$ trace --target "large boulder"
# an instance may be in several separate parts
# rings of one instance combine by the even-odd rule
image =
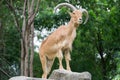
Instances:
[[[48,79],[36,78],[29,77],[23,76],[15,76],[17,77],[13,77],[8,80],[54,80],[52,79]]]
[[[49,79],[35,78],[22,76],[18,76],[10,78],[9,80],[91,80],[91,74],[88,72],[83,72],[81,73],[68,71],[66,70],[61,70],[57,69],[59,70],[54,70],[51,74],[49,78]]]
[[[88,72],[83,72],[81,73],[68,71],[66,70],[54,70],[50,76],[49,79],[60,80],[91,80],[91,74]]]

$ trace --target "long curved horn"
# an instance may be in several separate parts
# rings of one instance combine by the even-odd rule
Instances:
[[[54,9],[55,14],[57,9],[63,7],[61,6],[65,6],[69,8],[73,11],[76,10],[76,9],[77,8],[72,5],[68,3],[62,3],[58,4]]]
[[[88,20],[89,17],[88,12],[86,9],[82,9],[82,13],[85,13],[86,14],[86,18],[83,24],[86,24]]]

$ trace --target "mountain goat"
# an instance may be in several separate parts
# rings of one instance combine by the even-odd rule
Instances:
[[[57,57],[59,61],[59,69],[63,69],[62,61],[63,57],[63,53],[64,54],[66,63],[67,70],[71,70],[69,62],[71,59],[70,52],[72,49],[72,44],[76,36],[76,30],[80,23],[81,24],[83,22],[82,19],[82,14],[84,13],[86,14],[86,18],[84,24],[87,22],[88,18],[88,14],[87,10],[86,10],[82,8],[78,9],[72,5],[68,3],[62,3],[58,4],[55,8],[54,11],[55,13],[57,9],[63,7],[61,6],[65,6],[71,9],[74,12],[69,13],[71,17],[71,18],[67,25],[63,25],[61,26],[50,35],[42,42],[39,53],[40,58],[42,66],[43,72],[42,78],[47,78],[47,76],[49,73],[53,64],[55,57]]]

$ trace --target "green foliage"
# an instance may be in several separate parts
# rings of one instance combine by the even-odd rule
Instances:
[[[2,28],[3,32],[3,38],[1,38],[5,41],[3,43],[4,45],[3,52],[0,52],[0,58],[1,62],[0,60],[1,67],[0,68],[4,70],[5,70],[6,73],[10,76],[15,76],[20,74],[20,40],[19,33],[18,32],[14,26],[10,26],[9,24],[9,27],[4,26],[3,30]],[[7,80],[8,80],[9,77],[6,77],[4,74],[3,77],[1,71],[0,74],[2,77],[0,79]]]
[[[19,59],[20,55],[20,39],[19,34],[15,28],[16,27],[10,27],[10,25],[8,29],[5,29],[4,33],[5,32],[4,36],[6,37],[4,37],[5,43],[5,47],[6,51],[5,49],[5,54],[2,55],[9,61],[13,63],[10,64],[14,64],[15,61],[18,65],[18,62],[20,62],[20,57]]]
[[[119,18],[120,14],[119,13],[119,1],[117,0],[112,0],[114,1],[108,0],[109,1],[101,0],[83,1],[78,1],[70,0],[70,4],[71,3],[74,5],[82,5],[82,7],[87,9],[89,13],[89,20],[87,24],[85,25],[80,25],[80,26],[77,31],[77,37],[74,42],[73,46],[73,50],[71,54],[72,58],[71,65],[72,71],[76,71],[78,72],[85,71],[89,71],[92,75],[93,80],[95,80],[112,79],[115,75],[119,74],[115,71],[117,71],[117,67],[120,67],[116,64],[120,61],[115,60],[120,57],[117,54],[117,52],[120,52],[120,46],[119,48],[120,42],[119,43],[120,37],[120,28]],[[68,13],[66,12],[71,11],[65,8],[62,8],[59,13],[60,14],[56,15],[52,13],[53,7],[54,4],[56,4],[56,3],[52,4],[53,2],[51,1],[51,7],[45,6],[47,8],[42,11],[41,11],[40,15],[38,15],[35,21],[36,29],[40,30],[43,28],[49,29],[58,27],[59,25],[64,24],[69,21],[70,17]],[[104,59],[105,65],[103,65],[101,61],[102,61],[100,54],[101,51]],[[53,68],[59,67],[58,66],[58,64],[56,64],[57,60],[54,65]],[[105,70],[105,74],[104,75],[103,70]],[[105,69],[102,68],[105,66]],[[65,64],[64,60],[63,63]],[[49,1],[48,3],[50,3]],[[39,23],[39,27],[38,25]],[[101,50],[102,48],[102,52]],[[104,55],[105,53],[105,57]],[[115,4],[117,5],[114,5]]]
[[[33,72],[35,77],[39,77],[42,76],[42,68],[41,63],[39,58],[39,54],[37,53],[34,54],[34,58],[33,62],[34,60],[33,66],[34,64],[33,68]]]
[[[8,78],[12,76],[19,75],[20,73],[20,36],[15,26],[14,20],[12,15],[8,8],[7,7],[7,6],[4,0],[1,0],[0,3],[1,7],[0,8],[0,22],[3,28],[0,28],[1,29],[0,31],[2,31],[2,34],[1,33],[0,36],[3,35],[0,38],[0,41],[3,40],[2,45],[3,43],[2,53],[0,50],[0,70],[1,68],[0,73],[0,79],[2,80],[6,80],[10,79]],[[7,76],[6,75],[6,74],[10,76],[9,77]],[[1,46],[0,49],[1,51]],[[0,43],[1,45],[1,41]],[[3,73],[4,71],[4,75]]]

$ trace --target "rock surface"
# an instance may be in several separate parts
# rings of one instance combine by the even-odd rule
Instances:
[[[49,78],[49,79],[35,78],[22,76],[18,76],[10,78],[9,80],[91,80],[91,74],[88,72],[83,72],[81,73],[68,71],[66,70],[61,70],[57,69],[59,70],[54,70],[51,74]]]
[[[49,79],[60,80],[91,80],[91,74],[88,72],[76,73],[78,72],[72,72],[65,70],[54,70],[50,76]]]
[[[17,77],[13,77],[8,80],[54,80],[52,79],[48,79],[36,78],[29,77],[21,76],[15,76]]]

